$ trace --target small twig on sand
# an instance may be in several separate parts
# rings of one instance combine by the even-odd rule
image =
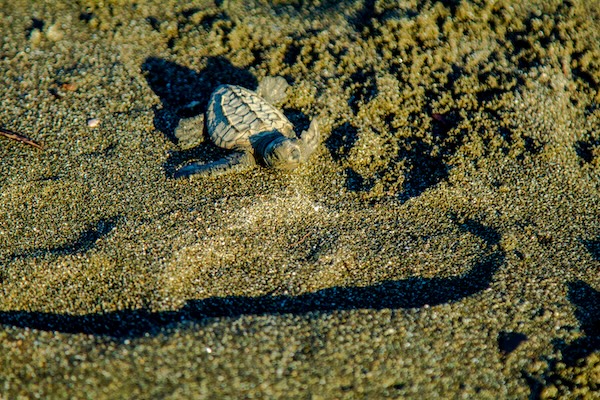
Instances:
[[[27,137],[16,132],[0,127],[0,135],[29,145],[35,147],[39,149],[43,149],[42,145]]]
[[[296,247],[305,241],[305,240],[310,234],[310,232],[307,232],[300,240],[290,245],[292,248]]]

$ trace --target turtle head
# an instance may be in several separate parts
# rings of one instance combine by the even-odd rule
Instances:
[[[301,154],[301,149],[297,140],[281,136],[269,143],[265,148],[263,156],[264,161],[267,166],[272,168],[290,170],[296,168],[300,163],[302,159]]]

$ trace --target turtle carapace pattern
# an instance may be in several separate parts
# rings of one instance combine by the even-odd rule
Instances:
[[[246,169],[258,165],[285,170],[294,169],[301,163],[306,161],[315,150],[319,142],[318,119],[313,119],[308,130],[304,131],[297,137],[292,124],[273,104],[283,100],[288,85],[283,77],[268,77],[261,82],[256,92],[234,85],[222,85],[217,87],[211,95],[205,115],[182,122],[176,131],[176,136],[182,141],[197,141],[206,134],[218,146],[235,152],[217,161],[206,163],[194,163],[183,167],[175,173],[176,178],[194,175],[220,175]]]

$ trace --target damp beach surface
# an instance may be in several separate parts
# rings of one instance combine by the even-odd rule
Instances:
[[[310,1],[0,1],[2,40],[0,48],[0,125],[43,143],[43,150],[0,138],[0,398],[487,398],[596,398],[600,377],[600,2],[596,1]],[[317,116],[323,141],[308,163],[286,173],[261,168],[218,178],[174,179],[173,173],[186,163],[212,161],[228,153],[206,141],[191,147],[178,142],[174,132],[180,121],[203,114],[211,91],[225,82],[254,90],[264,76],[283,76],[291,85],[282,110],[300,132]]]

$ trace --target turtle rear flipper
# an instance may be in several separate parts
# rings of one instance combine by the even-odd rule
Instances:
[[[299,141],[303,147],[302,156],[302,160],[306,161],[315,150],[320,142],[320,135],[318,121],[315,117],[311,122],[308,130],[302,132],[300,136]]]
[[[257,89],[256,93],[265,100],[272,105],[278,104],[284,100],[287,96],[286,92],[289,85],[286,80],[282,77],[265,77],[260,83]]]
[[[218,176],[241,171],[248,169],[256,164],[253,156],[248,153],[237,152],[216,161],[204,164],[200,163],[194,163],[183,167],[176,171],[174,175],[175,178],[188,177],[192,175],[213,176]]]
[[[198,145],[204,141],[205,137],[205,128],[204,113],[192,118],[187,118],[180,120],[179,124],[174,133],[177,140],[177,144],[183,149],[189,149]]]

